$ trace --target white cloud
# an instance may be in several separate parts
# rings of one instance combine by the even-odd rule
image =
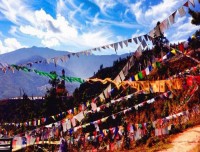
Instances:
[[[0,52],[1,54],[10,52],[14,50],[26,47],[27,46],[24,46],[14,38],[7,38],[2,42],[0,39]]]
[[[78,32],[75,28],[70,26],[68,22],[63,16],[59,15],[57,15],[56,19],[55,19],[48,14],[43,10],[42,9],[38,11],[35,11],[35,14],[34,12],[35,22],[39,23],[36,25],[26,25],[20,26],[20,30],[22,33],[37,37],[42,40],[42,44],[46,44],[44,45],[48,47],[54,46],[59,44],[67,39],[73,39],[77,37],[78,33]],[[46,45],[51,43],[48,43],[53,41],[53,40],[57,41],[53,43],[49,46]]]
[[[159,4],[151,6],[148,9],[144,10],[143,9],[142,4],[144,1],[145,0],[141,0],[133,4],[128,4],[127,3],[127,7],[129,5],[130,9],[130,10],[135,16],[138,23],[144,26],[148,26],[151,28],[155,26],[158,21],[162,21],[172,13],[180,6],[184,3],[183,2],[179,0],[164,0],[159,3]]]
[[[16,20],[18,20],[18,18],[23,19],[23,20],[22,24],[18,26],[19,30],[18,31],[26,35],[29,35],[37,38],[41,40],[41,44],[42,44],[47,47],[53,47],[57,46],[62,45],[66,46],[66,49],[70,47],[74,47],[74,51],[75,50],[81,51],[78,49],[83,48],[90,48],[96,46],[102,45],[107,43],[110,42],[110,38],[113,37],[113,33],[106,28],[102,28],[95,27],[94,29],[90,29],[90,31],[82,31],[80,32],[75,25],[70,23],[63,15],[59,14],[59,12],[61,13],[67,9],[66,4],[69,1],[59,0],[57,4],[57,11],[58,13],[55,18],[46,13],[43,9],[34,11],[31,12],[32,19],[31,20],[27,20],[27,19],[23,14],[19,14],[15,16]],[[81,12],[82,4],[78,6],[77,6],[70,0],[69,3],[70,7],[77,8],[77,10],[76,11],[72,11],[69,13],[70,17],[68,18],[73,18],[73,17],[76,13]],[[16,27],[12,27],[10,30],[10,33],[14,33],[17,31]],[[27,4],[23,3],[24,7]]]
[[[71,24],[78,29],[82,30],[83,29],[83,25],[85,21],[85,20],[89,15],[90,17],[90,12],[89,14],[90,9],[83,9],[84,3],[82,3],[78,5],[75,4],[74,0],[58,0],[56,8],[56,13],[61,15],[65,17],[68,21]],[[77,19],[77,15],[78,16],[82,19],[81,21]]]
[[[56,12],[59,14],[63,14],[67,8],[64,0],[58,0],[56,8]]]
[[[100,13],[96,13],[92,21],[92,25],[95,25],[93,26],[99,25],[100,21],[98,18],[99,14]]]
[[[132,29],[130,28],[134,29],[137,28],[141,28],[141,26],[135,23],[130,23],[115,21],[113,20],[99,19],[96,17],[93,19],[93,23],[100,23],[98,25],[104,24],[108,26],[108,25],[112,26],[116,26],[121,27],[128,28]],[[92,24],[94,25],[96,24],[94,24]]]
[[[116,7],[117,2],[114,0],[89,0],[96,5],[97,6],[98,6],[102,14],[106,15],[104,16],[109,16],[108,11],[113,8],[114,8],[115,5]]]
[[[146,34],[144,31],[140,31],[139,29],[137,30],[136,31],[133,35],[132,33],[132,38],[133,38]]]
[[[103,19],[99,19],[97,13],[93,19],[90,15],[88,16],[89,9],[83,9],[83,5],[82,3],[78,5],[72,0],[58,0],[56,8],[56,13],[57,13],[55,18],[48,14],[42,9],[35,11],[29,7],[29,4],[22,0],[16,1],[12,0],[8,2],[6,0],[2,0],[2,2],[0,5],[0,12],[5,15],[5,17],[16,25],[12,26],[9,32],[11,34],[14,36],[20,35],[21,36],[31,36],[39,39],[42,45],[49,47],[57,47],[62,45],[66,49],[71,48],[75,49],[71,51],[79,51],[83,48],[90,48],[101,45],[111,43],[118,40],[116,35],[115,37],[113,31],[108,27],[113,26],[120,26],[126,28],[139,28],[138,25],[117,21]],[[99,6],[102,12],[106,13],[116,5],[116,1],[106,1],[96,0],[95,4]],[[90,21],[89,26],[85,26],[83,22],[82,24],[75,16],[77,15],[82,16],[86,21]]]
[[[17,27],[15,26],[11,26],[10,30],[9,31],[10,34],[15,35],[17,31]]]
[[[184,18],[179,18],[174,25],[175,26],[172,26],[166,34],[171,36],[168,37],[171,43],[175,43],[183,41],[188,39],[188,36],[193,34],[195,31],[199,29],[199,27],[195,25],[191,24],[191,22],[192,18],[190,16],[189,18],[183,17]],[[174,32],[175,31],[177,32]]]
[[[108,44],[114,42],[110,40],[113,36],[112,34],[106,33],[106,28],[104,32],[104,30],[99,30],[98,32],[94,32],[84,33],[80,38],[81,43],[83,46],[83,44],[88,47],[95,47],[102,46],[106,44]]]
[[[2,13],[3,17],[14,23],[18,25],[23,23],[32,22],[33,24],[34,20],[32,15],[32,11],[31,8],[27,5],[27,1],[21,0],[8,0],[10,1],[6,0],[1,0],[0,5],[0,12]],[[29,1],[28,1],[29,3],[31,2]]]
[[[38,38],[41,39],[41,42],[44,46],[51,47],[57,46],[61,44],[67,46],[77,46],[76,50],[77,49],[89,47],[92,47],[102,45],[107,43],[111,41],[109,39],[113,36],[111,32],[104,28],[105,29],[95,30],[91,30],[91,32],[83,32],[80,34],[76,28],[69,25],[69,23],[64,17],[59,14],[55,19],[49,15],[43,10],[42,9],[40,10],[35,12],[34,17],[36,19],[35,22],[39,23],[36,25],[26,25],[20,26],[20,31],[25,34],[27,34]]]
[[[51,47],[58,46],[60,44],[58,40],[59,39],[53,38],[49,38],[51,39],[42,40],[41,43],[45,46]]]

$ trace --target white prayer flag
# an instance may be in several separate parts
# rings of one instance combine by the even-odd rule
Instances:
[[[122,81],[126,79],[125,78],[123,71],[120,71],[119,75],[120,75]]]
[[[84,115],[82,110],[81,112],[74,117],[80,122],[82,121],[83,118],[84,120]]]
[[[127,48],[128,46],[128,41],[126,40],[125,39],[124,43],[126,46]]]
[[[91,106],[93,111],[94,111],[98,108],[97,107],[96,103],[93,103],[92,101]]]
[[[193,6],[194,8],[195,6],[194,0],[189,0],[189,1]]]
[[[123,43],[121,42],[119,42],[120,47],[123,48]]]
[[[179,13],[181,17],[185,16],[186,13],[183,7],[180,7],[178,10]]]
[[[67,130],[71,129],[71,122],[68,118],[66,121],[66,126]]]

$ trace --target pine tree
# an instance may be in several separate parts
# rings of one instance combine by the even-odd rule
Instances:
[[[192,10],[189,8],[189,13],[192,17],[192,19],[191,23],[195,25],[200,25],[200,12],[196,12]],[[199,1],[200,1],[200,0],[199,0]]]
[[[47,115],[51,115],[57,113],[58,113],[58,106],[57,106],[58,104],[56,96],[57,96],[56,91],[56,89],[60,81],[57,76],[56,71],[49,72],[51,73],[49,74],[54,75],[54,78],[49,80],[49,84],[51,85],[51,88],[47,90],[46,97],[46,109],[47,107],[46,111],[47,109],[46,113]]]
[[[196,49],[200,48],[200,30],[196,31],[192,38],[189,38],[189,44],[193,50],[197,50]]]

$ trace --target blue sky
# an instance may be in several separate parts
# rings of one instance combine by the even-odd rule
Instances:
[[[38,46],[43,47],[47,47],[59,50],[75,52],[82,51],[92,48],[108,44],[126,39],[143,34],[148,33],[155,25],[157,21],[162,21],[186,2],[186,0],[108,0],[32,0],[0,0],[0,52],[1,54],[15,50],[24,47]],[[176,19],[176,23],[170,27],[171,28],[164,33],[171,42],[176,42],[187,39],[189,35],[195,32],[199,27],[190,24],[191,17],[188,14],[181,18],[177,12]],[[133,51],[136,46],[134,44],[127,48],[118,50],[118,54],[125,53]],[[104,50],[98,54],[114,54],[114,50]],[[200,8],[197,0],[194,0],[196,5],[195,9],[190,3],[189,7],[197,10]],[[184,7],[186,13],[188,8]]]

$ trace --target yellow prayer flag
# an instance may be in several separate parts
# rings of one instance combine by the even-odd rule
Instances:
[[[166,80],[165,83],[170,91],[171,89],[172,91],[172,80]]]
[[[140,86],[138,82],[132,81],[134,82],[130,82],[131,87],[136,89],[138,92],[140,90]]]
[[[141,88],[143,91],[147,91],[147,93],[150,89],[150,86],[148,81],[140,81]]]
[[[171,81],[173,88],[174,89],[179,89],[177,90],[182,89],[182,79],[175,79]]]
[[[134,77],[136,82],[137,81],[139,80],[138,75],[137,73]]]
[[[160,80],[159,84],[159,88],[160,92],[165,92],[166,91],[165,86],[165,80]]]
[[[87,108],[90,104],[90,103],[89,100],[86,104]]]
[[[177,89],[182,89],[183,87],[182,88],[183,82],[183,80],[181,79],[176,79],[176,83]]]
[[[176,54],[176,50],[174,48],[173,50],[172,48],[171,53]]]
[[[106,99],[105,98],[103,94],[102,92],[99,96],[101,102],[102,102]]]
[[[78,112],[78,108],[76,107],[74,107],[74,114],[77,114]]]
[[[152,65],[153,69],[157,68],[156,67],[156,63],[155,61]]]
[[[153,90],[153,92],[159,92],[159,81],[151,81],[150,84]]]
[[[40,126],[40,118],[38,121],[38,126]]]

